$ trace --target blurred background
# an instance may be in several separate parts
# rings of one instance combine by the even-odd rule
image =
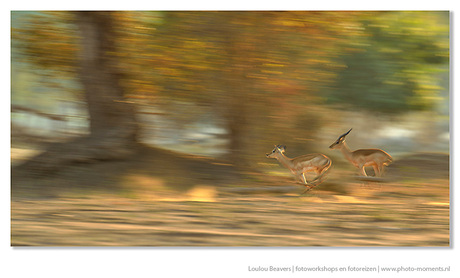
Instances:
[[[256,245],[387,246],[449,246],[449,67],[449,11],[346,12],[323,11],[255,12],[120,11],[107,13],[94,21],[72,12],[12,11],[11,16],[11,150],[13,170],[12,189],[12,245],[195,245],[252,246]],[[289,158],[318,151],[333,159],[333,168],[327,181],[305,197],[298,196],[302,186],[296,185],[287,169],[264,156],[276,144],[285,144]],[[339,152],[327,147],[350,128],[354,129],[346,139],[350,148],[381,148],[393,156],[395,162],[387,168],[387,182],[364,183],[353,178],[356,171]],[[109,156],[86,151],[104,148],[113,153],[124,154],[113,161]],[[95,52],[84,50],[91,42],[99,42]],[[143,230],[143,235],[132,239],[131,232]],[[44,175],[42,167],[55,163]],[[319,242],[314,235],[329,234]],[[345,207],[354,220],[343,214]],[[92,59],[97,62],[90,65],[84,63]],[[82,143],[79,138],[92,138]],[[108,229],[112,236],[105,237]]]

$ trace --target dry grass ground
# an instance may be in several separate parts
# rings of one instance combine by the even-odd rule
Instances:
[[[353,178],[353,169],[336,167],[331,172],[328,180],[304,196],[298,196],[303,188],[292,183],[292,178],[273,175],[249,174],[237,174],[228,166],[215,161],[190,157],[172,157],[170,153],[157,150],[143,151],[144,155],[131,162],[117,162],[95,165],[90,168],[78,166],[55,177],[24,178],[13,174],[13,193],[11,207],[11,245],[16,246],[308,246],[450,246],[449,156],[438,154],[419,154],[398,160],[388,168],[386,183],[363,182]],[[13,161],[26,157],[25,150],[12,149]],[[284,187],[289,189],[282,192],[270,189]],[[252,191],[238,190],[252,187]]]

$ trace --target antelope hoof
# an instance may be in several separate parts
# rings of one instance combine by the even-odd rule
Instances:
[[[314,187],[308,187],[299,195],[303,195],[312,189]]]

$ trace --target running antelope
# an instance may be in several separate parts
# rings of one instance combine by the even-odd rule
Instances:
[[[291,159],[284,155],[286,149],[286,145],[276,145],[272,152],[266,154],[267,158],[274,158],[278,160],[282,165],[289,169],[294,176],[303,183],[307,188],[302,194],[306,192],[322,182],[324,175],[330,167],[332,163],[330,159],[326,156],[318,153],[314,154],[310,154],[304,155],[297,157]],[[317,175],[312,181],[308,182],[305,176],[305,172],[316,172]]]
[[[363,176],[367,176],[365,169],[366,166],[372,166],[375,172],[375,176],[379,177],[383,174],[384,166],[388,165],[392,162],[392,158],[389,154],[384,151],[380,149],[359,149],[352,152],[345,142],[345,137],[349,134],[352,129],[351,129],[345,133],[338,138],[329,148],[334,149],[340,149],[340,150],[348,161],[349,161],[356,167],[360,169],[360,174]]]

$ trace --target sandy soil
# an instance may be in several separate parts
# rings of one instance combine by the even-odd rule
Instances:
[[[195,177],[183,176],[187,171],[180,172],[174,179],[166,168],[150,172],[138,165],[145,165],[145,160],[125,172],[100,168],[86,174],[91,181],[91,186],[99,179],[116,181],[117,187],[103,186],[99,188],[61,186],[67,190],[52,191],[53,187],[41,187],[41,184],[53,181],[53,186],[60,185],[66,180],[41,178],[40,183],[15,178],[13,182],[14,193],[11,203],[11,245],[16,246],[308,246],[450,246],[449,156],[437,154],[417,154],[397,161],[389,167],[385,182],[363,182],[353,178],[353,169],[333,169],[328,180],[304,196],[298,196],[303,188],[292,183],[291,177],[274,177],[266,182],[256,175],[233,179],[220,173],[213,176],[202,174]],[[63,175],[69,184],[80,182],[76,171]],[[269,189],[277,186],[293,189],[280,192]],[[26,156],[23,151],[13,150],[22,157]],[[237,189],[254,188],[251,192]],[[201,165],[194,172],[206,169]],[[216,168],[209,171],[222,171],[226,169]],[[173,185],[184,183],[188,185],[179,187]],[[124,164],[115,164],[124,169]]]

